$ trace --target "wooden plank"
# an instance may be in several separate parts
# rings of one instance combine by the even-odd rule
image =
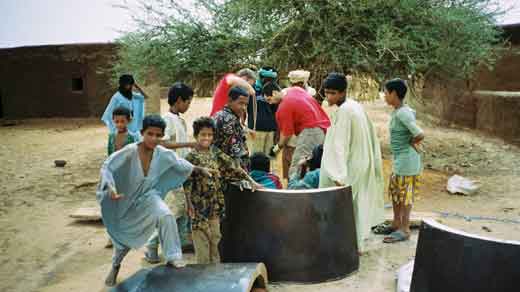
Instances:
[[[102,217],[101,214],[101,210],[99,206],[95,207],[81,207],[79,208],[71,214],[69,216],[77,221],[101,221]]]

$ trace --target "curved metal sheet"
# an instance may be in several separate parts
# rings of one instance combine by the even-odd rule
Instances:
[[[447,292],[512,292],[520,291],[520,285],[518,281],[520,277],[520,242],[494,239],[475,235],[453,229],[432,220],[425,220],[420,231],[410,292],[436,292],[440,291]]]
[[[241,191],[236,186],[230,186],[225,193],[226,205],[226,219],[223,223],[223,246],[222,259],[226,262],[263,262],[267,267],[271,281],[303,282],[312,283],[342,278],[357,270],[359,266],[351,189],[346,187],[298,191],[282,190],[264,190],[253,192],[246,190]]]
[[[221,292],[249,292],[254,288],[266,288],[268,279],[266,269],[264,265],[260,263],[234,263],[228,264],[190,265],[181,269],[177,269],[163,265],[152,268],[142,269],[109,291],[113,292]]]

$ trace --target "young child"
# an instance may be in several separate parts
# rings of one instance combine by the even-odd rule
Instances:
[[[217,172],[213,177],[204,176],[194,173],[188,178],[184,184],[184,188],[186,195],[186,200],[188,207],[188,213],[192,219],[192,236],[197,262],[202,264],[207,263],[216,263],[220,262],[220,257],[218,249],[218,245],[221,238],[220,224],[220,220],[225,213],[224,198],[222,187],[224,180],[228,181],[238,181],[246,179],[253,185],[253,189],[262,187],[255,182],[241,167],[235,164],[233,159],[216,147],[212,146],[214,136],[216,127],[214,121],[208,117],[203,117],[196,119],[193,125],[194,135],[198,145],[187,155],[186,159],[194,165]]]
[[[140,135],[137,133],[131,133],[127,127],[131,120],[131,114],[129,109],[124,107],[118,107],[114,109],[112,115],[113,123],[116,129],[116,133],[109,133],[108,141],[107,146],[107,150],[108,156],[117,151],[121,149],[125,146],[132,143],[136,142],[140,140]],[[105,248],[111,248],[113,244],[109,236],[105,245]]]
[[[131,115],[130,110],[124,107],[119,107],[114,109],[112,113],[112,119],[116,129],[116,133],[109,133],[107,148],[109,156],[116,151],[120,150],[125,146],[132,143],[139,141],[140,137],[138,133],[129,132],[127,127],[131,120]]]
[[[422,169],[421,156],[416,146],[424,139],[423,131],[417,126],[416,122],[415,111],[403,103],[407,90],[407,86],[404,80],[399,79],[395,79],[385,83],[385,99],[387,103],[395,109],[392,113],[391,121],[389,126],[390,134],[390,144],[393,157],[393,172],[390,178],[389,189],[389,194],[393,204],[394,217],[392,226],[384,233],[391,233],[382,240],[386,243],[392,243],[407,240],[410,235],[410,215],[413,204],[419,194],[420,176]]]
[[[191,148],[195,147],[196,143],[188,142],[187,128],[185,120],[180,116],[189,110],[193,97],[193,89],[184,83],[175,82],[168,92],[168,98],[169,110],[163,117],[166,124],[165,134],[161,145],[169,149],[175,150],[178,155],[183,158],[188,154]]]
[[[301,166],[299,173],[294,174],[292,178],[289,180],[288,189],[315,189],[319,188],[320,171],[322,158],[323,154],[323,145],[317,145],[313,150],[311,156],[305,159],[299,163]]]
[[[282,189],[283,187],[278,176],[270,172],[270,158],[262,152],[255,152],[251,157],[251,171],[249,174],[256,182],[260,184],[264,187],[268,189]]]
[[[185,158],[189,151],[189,147],[193,147],[196,143],[188,143],[187,127],[185,122],[181,115],[185,113],[189,108],[193,97],[193,90],[188,86],[177,81],[170,89],[168,93],[168,103],[170,106],[169,110],[163,117],[166,124],[165,133],[161,145],[167,148],[174,150],[181,158]],[[181,187],[172,191],[165,197],[165,201],[176,218],[181,244],[184,250],[189,250],[192,246],[190,235],[189,219],[186,212],[184,189]],[[159,240],[158,234],[156,231],[148,242],[145,254],[145,259],[150,263],[157,263],[161,261],[158,254]]]
[[[153,115],[143,118],[143,127],[141,131],[143,138],[142,142],[131,144],[116,152],[105,161],[101,169],[101,180],[96,193],[97,199],[101,206],[102,219],[114,244],[114,253],[112,261],[112,268],[104,283],[109,286],[115,285],[122,260],[131,249],[137,249],[144,245],[157,228],[163,252],[168,266],[182,267],[182,253],[176,224],[173,216],[163,200],[165,195],[168,191],[179,187],[193,173],[210,176],[209,171],[194,166],[185,160],[180,158],[172,151],[158,145],[163,136],[166,125],[160,116]]]

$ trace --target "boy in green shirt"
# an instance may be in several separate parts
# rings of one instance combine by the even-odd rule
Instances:
[[[132,118],[131,113],[129,109],[124,107],[118,107],[113,110],[112,115],[113,124],[114,124],[117,131],[114,133],[109,133],[108,141],[107,146],[107,150],[108,156],[117,151],[121,149],[125,146],[132,143],[140,141],[140,135],[137,133],[133,133],[128,130],[127,126],[131,122]],[[111,248],[113,245],[112,240],[107,236],[107,241],[105,245],[106,248]]]
[[[114,133],[109,133],[109,136],[107,146],[107,151],[109,156],[114,152],[119,150],[125,146],[132,143],[137,142],[140,140],[139,134],[130,132],[127,127],[132,119],[130,110],[124,107],[119,107],[114,109],[113,114],[112,112],[113,122],[117,131]]]
[[[418,190],[420,183],[420,175],[422,171],[422,167],[421,156],[417,148],[418,144],[424,139],[423,131],[417,126],[416,122],[415,111],[408,106],[403,102],[407,91],[407,86],[404,80],[398,79],[389,80],[385,85],[385,99],[387,103],[394,108],[389,126],[390,134],[390,143],[393,159],[393,172],[390,178],[389,189],[389,194],[393,204],[393,209],[394,217],[392,225],[388,231],[389,235],[383,241],[386,243],[392,243],[407,240],[410,235],[410,215],[414,200],[418,198]]]

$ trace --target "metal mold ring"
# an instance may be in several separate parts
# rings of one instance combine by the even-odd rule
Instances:
[[[243,264],[235,263],[233,264],[222,264],[190,265],[181,269],[177,269],[162,265],[154,268],[142,269],[109,291],[113,292],[217,292],[238,292],[265,291],[268,283],[267,272],[265,266],[260,263],[249,263]],[[257,290],[254,288],[261,288]]]
[[[434,292],[438,291],[449,292],[463,292],[467,291],[476,292],[513,292],[520,291],[520,285],[518,281],[520,277],[520,241],[503,240],[471,234],[448,227],[433,220],[428,219],[423,222],[420,230],[410,292]]]
[[[357,270],[359,266],[351,189],[343,187],[309,190],[261,190],[254,192],[243,190],[231,185],[225,193],[226,205],[226,218],[223,223],[222,258],[223,262],[263,262],[267,267],[271,281],[280,282],[293,282],[314,283],[340,279]]]

